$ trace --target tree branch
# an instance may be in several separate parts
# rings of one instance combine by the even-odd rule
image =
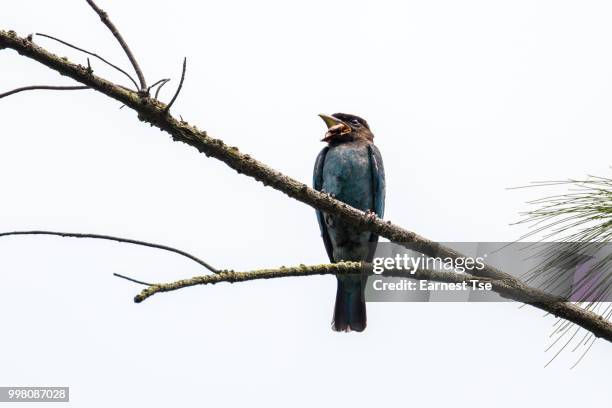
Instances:
[[[185,56],[182,67],[182,72],[180,82],[174,95],[170,102],[169,102],[165,108],[165,112],[167,113],[177,98],[182,88],[184,82],[186,70],[186,58]],[[159,87],[163,86],[163,84]],[[157,98],[157,94],[156,92],[156,96]]]
[[[106,12],[98,7],[93,0],[86,0],[87,2],[92,8],[99,16],[102,22],[108,27],[111,32],[115,37],[123,49],[131,63],[138,77],[140,84],[140,90],[145,92],[147,88],[146,81],[137,61],[133,55],[129,47],[116,27],[112,22]]]
[[[9,96],[23,91],[34,90],[78,90],[89,89],[89,86],[58,86],[36,85],[27,86],[14,89],[0,94],[0,99]]]
[[[77,50],[97,58],[103,62],[127,76],[134,85],[136,89],[138,89],[138,85],[134,79],[124,70],[110,62],[104,58],[97,54],[81,48],[60,39],[46,34],[40,33],[36,33],[35,35],[51,39],[69,47]],[[88,67],[90,67],[89,62],[88,63]]]
[[[217,270],[204,261],[182,250],[168,246],[149,242],[113,236],[96,234],[47,231],[34,230],[32,231],[16,231],[0,233],[0,237],[24,235],[47,235],[63,237],[96,239],[107,240],[159,249],[175,253],[192,260],[214,273],[218,273]]]
[[[153,284],[135,279],[118,273],[113,273],[114,276],[130,281],[136,283],[143,285],[149,286],[153,286]]]
[[[157,283],[151,284],[140,292],[134,299],[135,304],[143,301],[157,293],[173,291],[191,286],[213,284],[224,282],[233,283],[261,279],[269,279],[285,277],[295,277],[332,274],[330,275],[340,275],[362,272],[361,263],[357,262],[340,262],[342,263],[315,265],[311,266],[301,265],[294,267],[283,267],[275,269],[264,269],[248,272],[238,272],[226,270],[221,271],[217,274],[211,275],[203,275],[168,283]]]
[[[158,85],[163,86],[164,83],[169,81],[171,79],[167,78],[164,78],[157,81],[153,84],[148,87],[147,90],[147,94],[152,89]],[[157,96],[156,97],[157,99]]]
[[[163,80],[158,87],[155,93],[155,99],[157,99],[159,98],[159,94],[163,86],[171,80],[170,78],[167,78]]]
[[[221,270],[218,274],[197,276],[168,283],[157,283],[149,284],[123,276],[119,276],[149,286],[135,296],[134,301],[138,304],[157,293],[173,291],[192,286],[214,284],[222,282],[232,283],[263,279],[269,279],[289,277],[299,277],[319,275],[334,275],[363,274],[372,275],[372,264],[359,262],[340,262],[331,264],[308,265],[300,265],[293,267],[283,267],[271,269],[263,269],[247,272],[238,272],[227,270]],[[559,297],[541,292],[528,286],[517,287],[505,281],[479,277],[470,274],[438,271],[422,269],[410,271],[395,269],[385,269],[384,273],[379,276],[396,277],[460,284],[465,283],[470,285],[474,282],[491,283],[492,289],[503,297],[536,306],[543,304],[551,304],[565,305],[565,300]]]
[[[177,119],[165,112],[166,105],[158,101],[119,86],[105,79],[89,73],[86,68],[58,57],[13,32],[0,31],[0,48],[9,48],[54,70],[123,103],[138,113],[138,118],[170,134],[175,141],[180,141],[194,147],[207,156],[216,158],[238,172],[254,179],[316,209],[332,214],[362,230],[373,232],[394,242],[429,256],[455,259],[464,256],[456,251],[370,214],[369,215],[285,175],[241,152],[235,147],[228,146],[221,140],[213,138],[184,121]],[[612,341],[612,323],[598,315],[570,302],[556,302],[538,301],[531,304],[554,315],[568,320],[579,325],[592,332],[596,336]],[[544,293],[527,287],[519,280],[489,265],[478,272],[478,277],[502,281],[514,291],[528,291],[545,297]]]

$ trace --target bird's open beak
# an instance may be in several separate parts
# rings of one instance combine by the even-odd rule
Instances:
[[[346,135],[351,133],[351,128],[347,124],[340,120],[331,116],[323,114],[319,114],[319,115],[328,127],[328,131],[326,132],[325,137],[320,141],[328,142],[335,138],[341,137],[342,135]]]

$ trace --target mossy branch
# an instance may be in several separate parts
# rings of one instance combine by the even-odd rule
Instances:
[[[269,279],[287,277],[300,277],[318,275],[333,275],[356,274],[362,272],[362,264],[358,262],[342,262],[337,264],[305,265],[300,265],[293,267],[282,267],[274,269],[263,269],[247,272],[239,272],[227,270],[220,271],[216,274],[202,275],[167,283],[158,283],[150,284],[137,295],[133,298],[135,303],[139,303],[143,301],[157,293],[173,291],[192,286],[214,284],[224,282],[232,283],[263,279]],[[123,278],[127,277],[114,274]]]
[[[118,274],[116,276],[147,286],[134,299],[134,303],[139,303],[158,293],[173,291],[192,286],[214,284],[224,282],[231,283],[244,282],[253,280],[322,275],[335,275],[362,274],[362,276],[372,276],[372,264],[361,262],[340,262],[329,264],[307,265],[302,264],[297,266],[261,269],[247,272],[240,272],[229,270],[222,270],[215,274],[202,275],[166,283],[149,283],[140,281]],[[473,282],[490,283],[493,291],[505,298],[537,306],[538,304],[545,303],[557,307],[562,307],[566,303],[564,299],[526,286],[517,287],[511,282],[475,276],[467,273],[458,273],[423,269],[412,271],[386,268],[382,274],[376,276],[397,277],[460,284],[464,283],[469,284]]]

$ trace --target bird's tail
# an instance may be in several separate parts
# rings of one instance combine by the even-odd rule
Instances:
[[[355,331],[360,332],[366,328],[366,308],[362,284],[362,282],[359,276],[342,276],[337,278],[338,282],[335,307],[332,327],[334,331],[345,332]]]

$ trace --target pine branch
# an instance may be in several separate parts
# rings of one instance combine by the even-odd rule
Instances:
[[[571,262],[573,257],[584,249],[609,245],[612,240],[612,178],[591,176],[584,180],[575,180],[536,182],[519,188],[565,187],[565,192],[541,198],[528,202],[536,208],[522,213],[523,219],[516,223],[529,225],[530,231],[519,239],[536,238],[562,242],[566,249],[562,251],[542,252],[548,258],[543,264],[525,274],[525,282],[529,283],[538,280],[542,282],[539,288],[554,291],[562,285],[567,284],[568,277],[558,271],[564,262]],[[612,255],[610,253],[590,268],[589,272],[574,284],[573,293],[585,292],[582,299],[609,299],[612,292],[612,283],[609,279],[609,272],[612,265]],[[557,319],[556,328],[550,337],[554,339],[546,351],[551,351],[557,346],[557,351],[546,365],[551,363],[573,340],[575,344],[572,353],[581,347],[586,348],[572,367],[579,363],[591,347],[593,342],[588,345],[591,333],[587,331],[582,338],[575,338],[581,328],[572,323]],[[585,301],[575,303],[584,309],[592,311],[606,319],[612,314],[612,303],[597,301]],[[600,280],[594,277],[603,273],[608,274],[608,278]],[[592,283],[599,281],[596,285]]]

